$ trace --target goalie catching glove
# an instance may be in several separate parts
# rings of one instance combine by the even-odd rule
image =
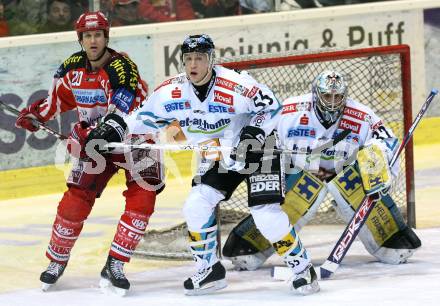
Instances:
[[[127,128],[127,125],[121,117],[113,113],[111,113],[105,117],[103,121],[94,129],[90,132],[88,136],[85,145],[92,141],[96,151],[103,153],[108,151],[104,147],[104,145],[110,142],[122,142],[124,138],[125,132]]]
[[[260,128],[252,126],[245,126],[241,131],[239,143],[237,147],[236,154],[234,159],[238,161],[243,161],[248,164],[253,163],[257,163],[262,159],[263,154],[259,153],[253,153],[252,150],[261,149],[265,141],[265,132]]]

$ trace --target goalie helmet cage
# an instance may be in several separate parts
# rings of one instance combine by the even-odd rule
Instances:
[[[396,45],[370,48],[337,50],[331,49],[307,50],[300,53],[287,53],[248,55],[231,58],[220,58],[218,63],[228,68],[247,71],[259,82],[270,87],[280,101],[292,96],[300,95],[310,92],[313,79],[322,71],[326,69],[333,69],[343,72],[349,84],[348,96],[367,105],[388,125],[392,128],[396,136],[401,140],[412,123],[411,80],[410,53],[409,45]],[[151,257],[172,258],[180,259],[191,258],[186,242],[186,224],[171,225],[167,229],[147,231],[135,254]],[[392,196],[410,226],[415,227],[415,206],[413,156],[413,145],[412,140],[408,143],[400,163],[399,177],[393,183]],[[247,205],[247,191],[246,186],[243,182],[234,193],[230,200],[221,203],[219,216],[223,235],[227,235],[230,229],[249,213]],[[331,204],[331,197],[327,195],[310,224],[329,224],[342,223]],[[287,192],[286,201],[290,200]]]

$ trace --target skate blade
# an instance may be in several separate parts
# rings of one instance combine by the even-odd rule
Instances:
[[[305,285],[300,287],[296,289],[292,287],[291,288],[292,290],[297,292],[304,296],[313,294],[320,291],[320,287],[318,282],[317,281],[313,281],[311,284]]]
[[[99,285],[102,293],[103,293],[106,295],[111,295],[116,296],[123,297],[127,294],[128,290],[126,289],[118,288],[113,286],[109,280],[104,278],[101,278]]]
[[[54,284],[43,283],[42,281],[42,286],[41,288],[43,292],[47,292]]]
[[[225,279],[223,279],[211,283],[206,285],[203,287],[195,289],[190,290],[186,289],[184,291],[185,295],[191,296],[204,295],[220,290],[226,287],[227,287],[227,283]]]

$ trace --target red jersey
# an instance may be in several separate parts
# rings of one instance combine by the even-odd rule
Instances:
[[[98,70],[92,71],[90,64],[84,51],[77,52],[64,61],[55,73],[53,82],[47,98],[40,103],[38,111],[42,117],[44,122],[48,121],[58,114],[71,110],[76,109],[78,114],[78,120],[87,122],[91,125],[97,122],[100,118],[105,116],[110,105],[114,105],[121,112],[127,114],[141,103],[147,95],[147,88],[146,84],[140,77],[136,64],[129,58],[109,48],[111,56],[107,63]]]

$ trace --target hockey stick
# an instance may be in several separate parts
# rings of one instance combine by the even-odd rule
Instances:
[[[321,278],[322,279],[330,278],[337,269],[342,261],[351,245],[357,236],[372,210],[377,200],[375,200],[370,196],[366,196],[363,201],[359,206],[333,249],[327,259],[319,269]],[[438,90],[433,89],[430,93],[408,131],[405,135],[398,149],[394,154],[390,162],[390,168],[394,165],[402,151],[410,140],[416,127],[428,108],[434,98],[438,94]]]
[[[318,278],[323,279],[329,279],[337,269],[341,263],[351,245],[357,236],[363,225],[366,221],[376,202],[370,196],[366,196],[355,212],[352,218],[346,227],[344,231],[325,262],[317,270]],[[414,120],[408,131],[405,135],[398,149],[394,154],[390,162],[390,168],[394,165],[403,150],[411,138],[416,127],[428,108],[431,102],[438,93],[438,90],[433,89],[428,96],[417,116]],[[274,267],[272,271],[273,278],[279,280],[288,280],[292,275],[291,269],[286,267]]]
[[[56,137],[61,140],[64,140],[69,138],[57,132],[35,119],[31,118],[33,124],[37,126],[46,132]],[[2,101],[0,101],[0,109],[6,110],[15,115],[18,116],[20,115],[20,111],[8,105]]]
[[[224,146],[198,145],[196,144],[152,144],[148,143],[136,144],[129,144],[123,143],[113,142],[108,144],[104,147],[108,148],[112,148],[133,149],[154,149],[159,150],[182,151],[212,152],[227,151],[236,152],[236,147]],[[336,144],[347,137],[351,130],[345,130],[340,133],[333,139],[313,149],[312,152],[319,152]],[[285,149],[259,149],[257,150],[252,150],[253,153],[259,153],[266,154],[264,153],[283,154],[297,154],[298,152],[293,150]]]

